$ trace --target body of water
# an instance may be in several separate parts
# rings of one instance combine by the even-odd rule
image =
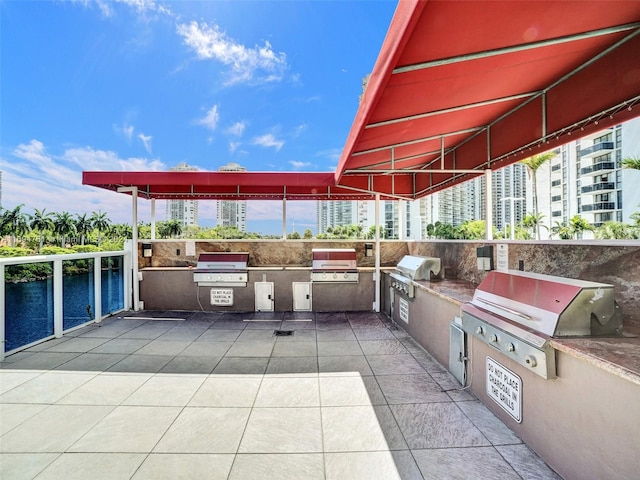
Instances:
[[[42,280],[5,284],[5,351],[9,351],[54,334],[53,319],[54,307],[53,278]],[[93,271],[84,274],[63,276],[63,329],[66,330],[90,321],[96,317],[95,308],[94,279]],[[124,308],[124,292],[122,270],[118,269],[102,270],[102,316]]]

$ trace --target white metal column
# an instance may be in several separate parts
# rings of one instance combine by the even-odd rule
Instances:
[[[287,199],[283,198],[282,215],[282,230],[283,240],[286,240],[287,236],[286,219],[286,200]]]
[[[101,277],[102,268],[101,270],[102,257],[96,256],[94,259],[94,300],[95,298],[94,307],[94,318],[96,322],[100,322],[102,319],[102,275]]]
[[[151,199],[151,240],[155,240],[156,238],[156,220],[155,215],[156,203],[155,199]]]
[[[139,292],[138,269],[138,218],[137,209],[138,191],[137,187],[120,187],[117,192],[131,192],[132,198],[132,222],[133,220],[132,231],[133,235],[131,251],[132,276],[133,304],[133,311],[139,311]]]
[[[63,303],[64,299],[63,292],[63,271],[62,260],[53,260],[53,291],[54,319],[53,317],[54,335],[57,339],[63,337]]]
[[[0,361],[4,360],[4,356],[6,347],[6,336],[5,338],[6,330],[5,325],[6,319],[5,312],[6,308],[5,307],[6,303],[5,294],[5,266],[0,264],[0,305],[1,307],[0,312]]]
[[[374,309],[376,312],[380,312],[381,288],[380,256],[380,218],[379,220],[380,212],[380,194],[376,192],[375,199],[375,296]]]
[[[492,169],[486,169],[485,172],[486,209],[486,240],[493,240],[493,234],[492,230],[493,226],[493,220],[492,215],[493,211],[492,192]]]

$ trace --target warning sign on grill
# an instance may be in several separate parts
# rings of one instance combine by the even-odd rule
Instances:
[[[491,398],[504,410],[519,423],[521,422],[522,404],[522,381],[520,377],[488,356],[486,359],[486,387],[487,395]]]
[[[233,306],[233,289],[210,289],[210,297],[211,305],[226,306]]]

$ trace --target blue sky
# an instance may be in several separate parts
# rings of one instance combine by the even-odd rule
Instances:
[[[131,222],[131,207],[129,197],[81,185],[81,170],[166,170],[182,161],[207,171],[235,161],[253,171],[334,171],[356,112],[363,78],[372,70],[396,6],[396,1],[229,1],[157,2],[146,0],[38,2],[0,1],[0,169],[2,173],[2,206],[7,209],[25,203],[24,212],[31,213],[34,208],[77,213],[103,211],[115,222]],[[248,230],[266,233],[281,233],[281,202],[249,202]],[[315,210],[310,202],[289,202],[286,208],[290,232],[294,221],[298,231],[315,224]],[[200,202],[200,224],[215,225],[215,202]],[[149,202],[139,201],[140,219],[150,221]],[[164,219],[164,202],[157,202],[157,219]]]

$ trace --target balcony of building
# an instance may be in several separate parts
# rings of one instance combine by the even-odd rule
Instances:
[[[615,182],[601,182],[593,184],[584,186],[581,187],[581,193],[583,194],[600,193],[604,193],[608,192],[615,191],[616,187],[615,186]]]
[[[615,210],[616,206],[615,207],[615,202],[598,202],[600,203],[586,204],[580,207],[581,212],[588,212],[592,213],[610,210]]]
[[[578,154],[581,159],[591,158],[609,153],[615,151],[615,146],[614,142],[607,141],[609,142],[599,142],[589,147],[579,150]]]
[[[600,163],[593,164],[589,166],[581,168],[579,173],[583,176],[592,175],[597,175],[609,173],[615,170],[616,167],[615,162],[598,162]]]

